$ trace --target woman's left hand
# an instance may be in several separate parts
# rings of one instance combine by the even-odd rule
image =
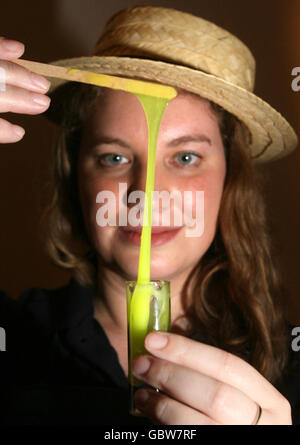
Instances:
[[[259,425],[288,425],[292,424],[290,403],[258,371],[246,362],[238,357],[222,350],[179,335],[159,332],[152,332],[145,338],[145,347],[152,355],[139,357],[134,360],[132,370],[134,375],[139,379],[152,387],[160,390],[160,393],[151,388],[136,390],[135,399],[137,408],[146,416],[160,424],[169,425],[223,425],[248,425],[255,424],[261,409],[261,414],[258,421]]]

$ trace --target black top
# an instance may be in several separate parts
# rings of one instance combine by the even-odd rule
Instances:
[[[0,391],[1,400],[0,407],[1,423],[19,425],[29,424],[74,425],[100,424],[105,425],[120,425],[151,424],[150,420],[129,415],[129,396],[127,379],[119,363],[117,355],[100,324],[93,317],[93,293],[90,289],[83,287],[73,279],[65,286],[52,290],[34,288],[24,292],[16,302],[0,291],[0,327],[4,328],[6,333],[6,351],[0,355]],[[300,424],[300,353],[291,351],[292,368],[286,374],[280,385],[276,385],[280,391],[291,403],[294,424]]]

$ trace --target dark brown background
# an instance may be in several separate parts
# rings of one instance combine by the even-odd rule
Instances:
[[[1,220],[0,243],[2,261],[0,265],[0,287],[16,298],[22,290],[35,286],[54,288],[68,281],[68,273],[53,266],[43,252],[42,241],[39,237],[39,217],[48,197],[47,185],[51,148],[56,129],[41,116],[13,116],[10,120],[25,126],[26,132],[24,140],[17,144],[3,146],[1,150],[0,177],[0,196]],[[300,21],[300,2],[296,0],[243,0],[225,0],[147,1],[139,0],[138,5],[147,4],[173,7],[187,11],[213,21],[235,34],[249,46],[257,60],[256,93],[269,102],[288,119],[300,136],[300,94],[291,90],[291,71],[294,66],[300,66],[300,43],[297,35]],[[136,5],[137,1],[101,0],[54,0],[45,2],[12,0],[1,7],[0,25],[0,35],[21,40],[26,44],[25,58],[47,62],[61,58],[84,55],[91,51],[104,24],[111,14],[124,7]],[[300,323],[300,256],[299,252],[300,242],[299,230],[300,214],[299,194],[300,186],[300,149],[283,160],[268,164],[264,169],[269,178],[266,190],[274,242],[279,252],[286,283],[291,295],[285,303],[290,321],[296,324]]]

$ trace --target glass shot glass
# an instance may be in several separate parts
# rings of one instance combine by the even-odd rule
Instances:
[[[147,385],[137,379],[132,375],[131,368],[133,360],[140,355],[149,354],[144,345],[144,340],[147,334],[152,331],[163,331],[167,332],[170,330],[171,320],[170,293],[170,282],[165,280],[154,280],[149,282],[141,283],[134,281],[126,281],[127,306],[128,358],[128,379],[130,388],[129,401],[129,412],[133,415],[138,415],[134,401],[134,394],[136,390]]]

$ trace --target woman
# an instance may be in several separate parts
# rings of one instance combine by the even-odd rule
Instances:
[[[182,226],[167,242],[162,234],[152,235],[151,278],[170,280],[172,293],[172,333],[149,333],[144,342],[150,356],[137,357],[133,365],[133,374],[151,387],[136,392],[136,404],[142,415],[160,424],[292,424],[291,402],[294,422],[299,395],[292,401],[290,394],[300,382],[296,379],[291,388],[287,375],[289,340],[280,305],[284,292],[272,259],[264,212],[255,164],[284,156],[296,147],[297,139],[289,124],[275,111],[252,93],[254,78],[254,61],[250,52],[240,41],[215,25],[188,14],[165,8],[139,7],[122,11],[110,20],[96,47],[94,57],[66,60],[57,64],[169,84],[177,88],[179,95],[169,103],[162,120],[157,147],[155,190],[204,191],[205,228],[202,237],[186,237]],[[129,191],[144,190],[147,159],[147,127],[139,100],[129,93],[64,83],[59,79],[51,85],[52,104],[47,116],[61,125],[61,133],[54,156],[55,189],[52,202],[45,212],[48,252],[55,263],[72,271],[73,279],[69,285],[54,291],[34,289],[21,296],[19,313],[3,294],[3,325],[11,332],[12,346],[17,351],[7,367],[8,375],[16,364],[22,363],[21,373],[9,378],[12,385],[45,384],[48,399],[46,422],[92,422],[90,409],[88,419],[72,410],[68,416],[60,406],[69,400],[69,388],[77,386],[77,402],[86,398],[90,388],[97,388],[99,397],[93,398],[98,417],[100,405],[102,423],[127,423],[119,390],[127,387],[126,311],[124,281],[136,278],[138,261],[138,236],[131,227],[99,226],[96,219],[98,191],[109,190],[119,199],[119,183],[126,183]],[[1,65],[6,71],[7,88],[0,100],[1,110],[35,114],[45,112],[49,108],[48,81],[12,63],[24,52],[23,44],[2,39],[1,43]],[[15,142],[23,138],[23,130],[1,120],[1,142]],[[11,402],[11,417],[17,413]],[[6,397],[12,401],[11,393],[6,391]],[[111,393],[115,398],[110,406]]]

